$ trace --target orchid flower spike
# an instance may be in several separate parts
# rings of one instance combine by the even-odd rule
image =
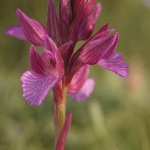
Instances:
[[[23,96],[27,103],[35,106],[39,106],[43,101],[51,88],[55,94],[55,89],[59,89],[61,92],[64,86],[68,87],[68,92],[72,98],[76,101],[84,100],[88,98],[92,92],[94,88],[94,79],[89,79],[88,77],[90,66],[96,64],[117,74],[122,77],[128,77],[128,67],[124,60],[124,58],[119,52],[115,52],[118,43],[119,35],[118,33],[113,33],[114,29],[108,29],[109,24],[105,24],[99,29],[95,35],[91,36],[93,32],[96,22],[101,12],[102,8],[100,1],[97,5],[95,0],[74,0],[76,1],[68,0],[60,0],[59,7],[59,11],[57,14],[55,6],[54,0],[49,0],[48,4],[47,19],[47,23],[46,27],[39,22],[27,16],[25,13],[18,9],[16,11],[18,19],[19,25],[12,26],[5,30],[4,33],[11,36],[30,42],[32,45],[30,49],[30,60],[31,70],[25,72],[21,78],[23,91]],[[45,47],[43,49],[43,54],[41,55],[37,52],[33,45]],[[75,50],[76,43],[82,40],[86,41],[79,49]],[[62,97],[61,93],[59,97]]]

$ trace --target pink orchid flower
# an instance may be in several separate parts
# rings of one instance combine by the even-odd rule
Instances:
[[[98,18],[102,9],[100,2],[96,4],[96,0],[60,0],[58,16],[55,7],[54,0],[49,0],[47,15],[47,26],[45,27],[39,22],[29,17],[19,9],[16,11],[19,23],[19,25],[12,26],[5,30],[4,33],[22,40],[28,41],[32,44],[30,50],[30,62],[31,70],[26,71],[21,77],[23,92],[23,96],[26,102],[34,106],[40,106],[51,88],[54,94],[54,117],[58,144],[56,146],[57,149],[61,149],[60,139],[65,139],[69,127],[71,123],[70,119],[66,119],[67,128],[65,131],[65,112],[66,98],[68,93],[76,102],[87,99],[94,89],[94,79],[88,78],[90,66],[96,64],[117,74],[122,77],[128,77],[128,67],[124,60],[124,58],[119,52],[115,52],[118,43],[119,35],[118,33],[113,33],[114,29],[108,30],[109,24],[105,24],[97,31],[95,35],[91,36]],[[76,43],[82,40],[86,41],[79,49],[75,50]],[[34,45],[43,47],[43,53],[41,56],[35,48]],[[58,138],[59,134],[61,138]]]
[[[107,24],[100,28],[94,36],[90,38],[91,35],[94,29],[95,24],[101,11],[101,4],[99,3],[95,5],[95,0],[87,0],[83,1],[79,0],[74,1],[66,0],[60,0],[59,13],[59,19],[58,19],[55,7],[53,0],[49,0],[47,18],[47,27],[44,27],[42,24],[35,20],[30,18],[26,15],[20,10],[17,10],[17,14],[19,22],[19,26],[13,26],[5,30],[5,33],[20,39],[28,41],[33,44],[39,46],[46,46],[45,38],[47,35],[55,47],[54,51],[60,51],[62,59],[64,63],[64,68],[67,81],[71,85],[69,90],[71,97],[78,101],[85,99],[89,96],[93,89],[94,85],[94,80],[89,80],[86,75],[86,80],[82,78],[82,74],[80,75],[77,71],[81,72],[80,69],[84,71],[87,65],[92,65],[97,64],[102,67],[111,71],[123,77],[128,77],[128,69],[127,65],[124,61],[123,56],[119,53],[113,51],[116,49],[118,41],[118,33],[110,35],[113,30],[108,30],[108,24]],[[41,103],[49,91],[51,84],[51,88],[56,84],[58,80],[54,79],[52,84],[47,83],[47,84],[42,83],[40,78],[36,78],[37,82],[34,81],[35,85],[35,90],[32,86],[32,92],[35,93],[39,93],[36,84],[43,87],[44,91],[37,95],[37,103],[27,99],[25,95],[27,94],[29,96],[25,89],[30,87],[26,81],[27,75],[31,77],[31,73],[26,72],[21,79],[23,83],[23,96],[27,102],[33,105],[37,105],[41,104],[38,99],[41,99]],[[37,63],[40,61],[43,63],[45,57],[51,59],[48,52],[44,51],[44,54],[40,57],[37,53],[33,52],[33,45],[30,55],[32,72],[36,73],[40,71],[34,68],[37,67]],[[74,53],[74,50],[76,43],[81,40],[88,40],[85,44]],[[85,83],[80,86],[77,84],[81,84],[73,76],[79,76],[80,80]],[[75,86],[79,88],[72,94],[71,86]],[[53,79],[53,75],[50,70],[49,76]],[[45,79],[46,80],[45,76],[40,76],[43,77],[43,83]],[[33,65],[32,58],[35,62]],[[90,85],[88,89],[87,90],[87,85]],[[51,51],[51,49],[47,49],[47,51]],[[54,68],[59,72],[58,68]],[[41,84],[38,84],[38,80],[41,83]],[[55,53],[53,57],[55,60]],[[44,71],[45,66],[43,65],[43,68]],[[86,94],[88,96],[82,96]],[[38,56],[38,58],[33,58]]]

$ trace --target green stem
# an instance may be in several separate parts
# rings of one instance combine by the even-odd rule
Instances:
[[[54,98],[55,96],[54,103],[54,114],[55,130],[55,144],[56,144],[59,137],[63,128],[66,116],[66,103],[68,91],[68,89],[63,83],[62,88],[62,89],[58,91],[62,93],[60,94],[59,92],[58,94],[56,90],[58,90],[57,87],[55,91],[54,89]]]

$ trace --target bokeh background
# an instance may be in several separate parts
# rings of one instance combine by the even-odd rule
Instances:
[[[73,119],[71,128],[67,139],[66,150],[146,150],[150,150],[150,66],[150,0],[101,0],[103,9],[96,26],[95,31],[102,25],[105,23],[110,22],[110,28],[114,28],[119,32],[120,36],[119,44],[117,50],[123,54],[127,63],[129,64],[130,72],[129,76],[126,80],[114,74],[97,66],[91,67],[90,77],[95,78],[96,82],[95,89],[88,101],[77,103],[68,98],[67,106],[67,111],[73,111]],[[22,73],[30,68],[29,63],[29,43],[4,35],[3,30],[12,25],[17,24],[17,18],[15,12],[18,7],[28,15],[46,25],[46,12],[48,0],[2,0],[0,4],[0,150],[53,150],[54,140],[53,111],[53,100],[51,91],[41,107],[32,107],[26,104],[21,95],[22,95],[20,77]]]

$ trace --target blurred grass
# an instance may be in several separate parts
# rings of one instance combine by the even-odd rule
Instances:
[[[96,26],[95,31],[102,25],[107,22],[110,22],[110,27],[113,28],[114,26],[120,35],[120,39],[117,51],[119,51],[125,56],[125,60],[128,62],[130,70],[130,75],[128,79],[123,79],[110,72],[96,66],[92,67],[90,77],[95,78],[96,82],[95,89],[88,101],[77,103],[68,98],[68,111],[73,111],[73,121],[67,141],[66,150],[101,150],[150,150],[150,79],[149,75],[150,65],[149,52],[150,47],[149,43],[150,35],[150,19],[150,8],[144,4],[144,0],[128,0],[124,1],[114,0],[103,0],[101,1],[103,8],[99,21]],[[22,95],[20,77],[24,71],[29,70],[29,44],[7,36],[2,33],[4,29],[13,24],[17,24],[17,18],[15,12],[18,7],[31,17],[35,18],[44,24],[46,24],[46,10],[47,0],[43,1],[37,0],[15,0],[13,1],[2,1],[0,7],[0,66],[1,70],[0,75],[0,98],[1,102],[0,109],[0,150],[44,150],[53,149],[54,137],[52,92],[40,107],[32,107],[26,104],[21,96]]]

